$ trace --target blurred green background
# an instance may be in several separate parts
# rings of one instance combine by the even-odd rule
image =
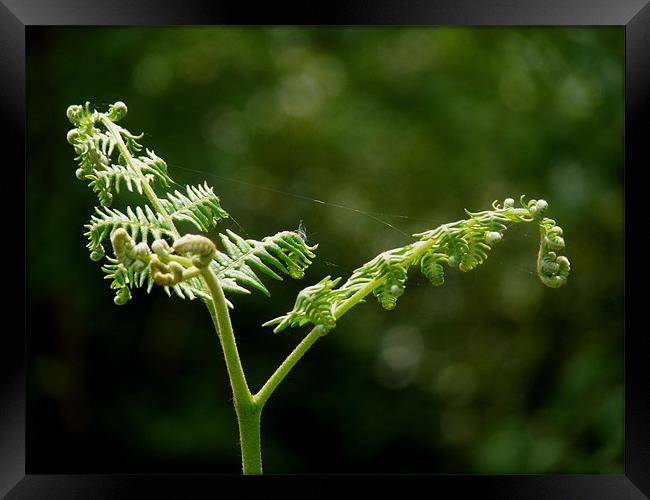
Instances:
[[[130,107],[123,126],[146,135],[142,142],[167,161],[172,177],[181,184],[209,181],[234,219],[219,226],[255,239],[305,223],[309,242],[320,242],[319,257],[303,280],[269,284],[272,295],[233,296],[233,319],[249,383],[258,389],[307,330],[295,329],[276,335],[260,324],[292,308],[297,291],[328,274],[342,277],[383,250],[409,243],[408,235],[465,217],[463,211],[488,209],[493,200],[524,195],[549,201],[549,214],[564,228],[572,271],[568,286],[554,291],[543,286],[534,273],[538,234],[532,225],[513,226],[482,267],[470,273],[448,272],[445,287],[435,288],[414,270],[396,310],[388,313],[371,300],[343,317],[337,329],[314,346],[272,397],[263,413],[262,440],[266,473],[623,473],[623,28],[198,28],[28,27],[27,263],[28,325],[28,472],[240,472],[236,426],[224,364],[206,309],[200,303],[167,298],[161,290],[138,291],[126,306],[118,307],[98,265],[89,259],[82,230],[98,200],[75,176],[74,152],[66,141],[66,106],[89,101],[102,109],[119,99]],[[130,194],[116,199],[115,208],[142,202]]]

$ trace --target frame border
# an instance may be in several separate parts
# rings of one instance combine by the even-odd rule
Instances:
[[[626,223],[637,220],[630,201],[638,199],[642,184],[630,182],[630,174],[650,165],[650,153],[646,145],[650,132],[650,4],[647,0],[493,0],[488,4],[479,0],[436,0],[413,0],[405,7],[389,0],[375,0],[371,7],[361,0],[348,1],[344,6],[322,4],[283,11],[276,6],[237,4],[204,0],[185,0],[181,9],[174,0],[105,0],[89,3],[82,0],[0,0],[0,73],[3,91],[0,95],[0,123],[15,164],[26,165],[26,111],[26,27],[45,25],[296,25],[491,25],[616,25],[625,27],[625,159]],[[290,476],[293,480],[314,482],[337,487],[341,480],[368,481],[384,489],[385,482],[426,482],[428,486],[491,498],[537,498],[644,499],[650,494],[650,403],[648,356],[650,341],[641,329],[629,328],[631,314],[639,315],[641,299],[630,293],[625,296],[625,473],[620,475],[472,475],[392,476]],[[192,496],[203,499],[202,491],[215,493],[225,482],[246,480],[239,476],[171,475],[25,475],[25,330],[6,330],[0,356],[0,496],[7,494],[6,498],[129,498],[144,495],[171,498]],[[628,262],[642,262],[646,257],[632,241],[636,236],[628,231],[625,235],[625,257]],[[644,274],[625,271],[626,292],[644,284]],[[272,478],[250,478],[258,486]],[[25,329],[29,319],[25,313]]]

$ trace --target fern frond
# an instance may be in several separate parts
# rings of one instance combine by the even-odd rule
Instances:
[[[221,219],[228,217],[212,188],[205,183],[197,186],[186,186],[184,191],[173,191],[159,198],[152,187],[156,185],[166,187],[173,182],[167,172],[167,164],[151,150],[143,147],[139,141],[144,134],[136,135],[116,123],[126,116],[127,110],[125,103],[116,102],[105,112],[94,110],[87,101],[84,106],[72,105],[67,109],[67,117],[74,127],[67,134],[68,142],[74,147],[78,164],[76,175],[80,179],[89,181],[89,185],[97,195],[104,208],[98,208],[85,228],[92,260],[100,261],[105,255],[104,241],[111,236],[115,258],[110,257],[103,268],[107,278],[112,280],[111,287],[117,290],[116,303],[123,304],[130,298],[132,288],[146,286],[149,292],[155,283],[162,285],[169,296],[173,293],[182,298],[193,299],[197,297],[210,300],[209,290],[192,265],[211,265],[221,271],[219,279],[225,292],[250,293],[246,287],[254,287],[266,290],[248,264],[258,267],[261,271],[273,273],[272,268],[297,277],[308,263],[310,247],[303,248],[297,243],[293,252],[288,249],[290,237],[280,241],[248,242],[246,248],[232,235],[232,240],[242,247],[239,253],[228,250],[219,254],[222,264],[212,261],[212,254],[196,255],[184,261],[191,269],[176,262],[166,239],[178,245],[177,250],[182,253],[190,240],[181,238],[173,223],[177,221],[189,222],[202,231],[208,231]],[[125,211],[108,208],[122,187],[147,197],[150,204],[135,208],[127,207]],[[150,238],[155,240],[149,249]]]
[[[552,288],[557,288],[562,286],[566,283],[570,270],[570,264],[567,258],[557,253],[564,248],[565,244],[564,240],[562,236],[563,232],[562,228],[556,225],[554,220],[545,218],[540,223],[540,229],[541,241],[537,264],[538,275],[544,284]]]
[[[373,293],[381,305],[384,309],[391,310],[395,308],[397,300],[404,293],[405,285],[407,278],[407,269],[399,264],[394,264],[385,266],[385,280],[373,290]]]
[[[225,251],[217,251],[212,241],[200,235],[188,235],[175,239],[172,248],[161,236],[170,234],[157,226],[133,225],[134,211],[128,216],[119,212],[111,217],[110,223],[96,224],[96,234],[104,234],[108,227],[113,227],[110,234],[115,258],[108,257],[109,263],[103,268],[108,278],[113,279],[112,288],[118,289],[116,303],[123,304],[130,298],[130,289],[147,284],[147,292],[156,283],[164,287],[169,296],[173,292],[181,298],[193,298],[212,299],[207,286],[198,276],[200,268],[211,266],[225,293],[247,293],[253,288],[269,294],[257,273],[264,274],[281,281],[281,273],[298,279],[313,259],[316,246],[308,246],[295,232],[285,231],[259,241],[245,240],[228,229],[227,235],[220,235]],[[149,235],[157,239],[148,245]],[[127,231],[127,220],[130,225],[131,235]]]
[[[146,292],[150,293],[155,283],[151,275],[149,267],[136,272],[132,267],[128,267],[111,256],[107,257],[108,263],[102,266],[102,270],[105,274],[105,279],[112,280],[110,287],[116,291],[116,295],[114,299],[115,304],[120,305],[124,305],[132,296],[131,289],[146,287]],[[193,300],[197,298],[205,300],[210,300],[210,295],[202,281],[198,278],[191,278],[171,286],[164,286],[163,289],[168,296],[175,295],[182,299]],[[232,304],[228,303],[231,308]]]
[[[170,287],[163,287],[168,296],[171,296],[172,292],[181,299],[193,300],[198,297],[204,300],[212,300],[209,292],[203,283],[199,278],[191,278],[191,279],[178,283]]]
[[[338,295],[334,288],[340,280],[340,278],[331,281],[330,276],[327,276],[318,283],[304,289],[299,293],[293,310],[285,316],[267,322],[262,326],[269,326],[277,324],[276,330],[279,331],[289,326],[301,326],[307,323],[313,323],[322,327],[321,333],[325,333],[335,326],[335,322],[333,306],[333,299]]]
[[[84,226],[88,229],[85,235],[89,240],[87,246],[91,252],[91,259],[97,261],[106,254],[102,243],[115,228],[124,228],[128,230],[134,240],[140,239],[146,243],[150,236],[154,239],[161,239],[164,235],[172,238],[176,235],[162,215],[154,212],[147,204],[144,208],[138,207],[134,209],[127,207],[126,213],[106,207],[102,209],[96,207],[96,214],[92,216],[90,222]]]
[[[115,193],[119,193],[120,185],[125,185],[128,190],[143,194],[143,183],[151,184],[156,183],[166,187],[172,182],[168,175],[166,163],[152,151],[147,149],[145,155],[136,155],[143,147],[136,141],[141,137],[133,134],[124,128],[114,123],[126,115],[126,106],[119,102],[111,106],[108,112],[102,113],[90,109],[89,102],[84,106],[69,106],[68,117],[76,127],[68,131],[67,140],[74,148],[78,156],[75,158],[79,165],[76,174],[79,179],[90,181],[89,185],[97,195],[102,206],[110,206]],[[132,163],[118,150],[121,140],[132,157]],[[106,125],[107,121],[112,124],[110,128]],[[135,168],[134,163],[139,168],[140,172]]]
[[[124,305],[131,297],[131,289],[135,287],[142,287],[147,279],[147,274],[146,270],[137,272],[121,263],[116,259],[111,257],[107,257],[108,263],[102,266],[102,270],[105,274],[105,279],[112,280],[110,288],[116,290],[116,295],[114,299],[115,304],[120,305]]]
[[[311,259],[315,257],[314,251],[318,245],[308,246],[298,234],[292,231],[284,231],[264,238],[260,241],[242,238],[231,230],[226,230],[226,234],[219,234],[223,249],[217,251],[210,264],[225,290],[240,293],[250,293],[250,288],[257,289],[269,297],[269,293],[257,274],[261,273],[277,280],[282,280],[281,273],[296,279],[303,278],[305,269],[311,264]]]
[[[142,172],[145,176],[149,175],[160,182],[164,186],[169,186],[172,181],[167,172],[167,167],[166,162],[155,154],[152,150],[146,149],[146,156],[139,156],[135,157],[135,161],[139,166]],[[136,149],[133,144],[137,144],[133,139],[129,140],[130,136],[128,133],[123,134],[127,141],[127,144],[132,144],[131,149]],[[129,132],[119,126],[120,133]]]
[[[434,251],[427,251],[422,258],[420,262],[421,270],[422,274],[435,286],[442,286],[444,283],[444,268],[442,264],[447,262],[449,257],[446,254],[438,253]]]
[[[142,181],[136,173],[120,165],[110,165],[102,170],[95,169],[83,178],[91,180],[89,185],[97,195],[100,202],[103,206],[111,206],[114,195],[119,193],[121,184],[125,184],[128,190],[132,192],[136,190],[139,194],[143,194],[142,187]],[[149,175],[147,179],[150,183],[154,180],[153,176]]]
[[[116,304],[121,305],[127,302],[131,296],[130,289],[147,286],[147,293],[151,292],[154,282],[162,286],[169,297],[173,291],[180,298],[192,300],[198,297],[207,300],[211,298],[203,282],[194,275],[186,274],[186,269],[179,263],[171,259],[168,245],[165,240],[158,239],[152,243],[153,253],[145,240],[138,243],[127,232],[124,228],[116,228],[111,233],[111,242],[116,258],[108,257],[109,263],[102,267],[107,279],[112,279],[111,288],[118,290],[114,300]]]
[[[196,226],[198,230],[206,232],[214,227],[219,220],[228,217],[227,212],[222,209],[219,198],[214,194],[213,189],[206,184],[195,186],[186,186],[186,194],[179,191],[172,193],[167,193],[167,199],[161,199],[160,202],[167,211],[173,220],[189,222]]]
[[[551,219],[543,217],[548,205],[545,200],[531,200],[526,204],[521,196],[521,208],[515,208],[513,199],[507,198],[502,206],[494,201],[493,210],[474,213],[467,212],[471,218],[443,225],[435,229],[413,235],[420,240],[406,246],[386,251],[354,271],[348,280],[338,288],[327,286],[322,282],[300,292],[293,310],[268,322],[264,326],[277,325],[273,332],[278,332],[289,326],[301,326],[308,322],[328,330],[334,328],[328,316],[316,315],[312,311],[331,311],[334,319],[345,312],[352,300],[357,302],[371,292],[385,309],[394,309],[398,298],[404,293],[408,267],[419,264],[422,272],[433,284],[439,286],[444,283],[444,264],[468,272],[484,262],[492,246],[501,240],[503,232],[509,223],[524,222],[535,222],[540,226],[541,239],[537,265],[538,274],[543,284],[555,288],[566,284],[571,265],[566,257],[556,255],[565,246],[561,228]],[[337,283],[328,278],[326,284]]]

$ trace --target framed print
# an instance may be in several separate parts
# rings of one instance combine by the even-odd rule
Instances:
[[[254,474],[317,483],[360,480],[372,486],[408,480],[494,498],[643,498],[649,494],[650,403],[647,388],[647,335],[632,320],[639,315],[644,261],[638,228],[641,173],[647,162],[650,7],[643,2],[552,3],[414,3],[398,10],[389,1],[282,13],[203,2],[101,2],[93,7],[79,2],[5,2],[0,4],[5,148],[15,156],[5,167],[25,189],[25,328],[6,328],[3,360],[0,492],[10,498],[110,498],[141,495],[195,496]]]

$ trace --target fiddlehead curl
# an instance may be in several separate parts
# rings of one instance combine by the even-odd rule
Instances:
[[[122,228],[117,228],[111,232],[111,242],[114,253],[118,261],[126,267],[133,269],[136,273],[144,270],[150,259],[150,252],[149,248],[145,242],[141,242],[136,244],[126,230]]]
[[[150,269],[151,275],[155,283],[161,286],[175,286],[183,280],[184,267],[179,263],[172,261],[168,263],[164,263],[156,257],[152,258],[150,264]]]
[[[562,228],[556,225],[554,220],[545,218],[540,223],[540,247],[538,256],[537,267],[538,274],[545,285],[554,288],[558,288],[562,286],[566,283],[570,270],[570,261],[564,256],[560,255],[558,256],[557,252],[563,249],[565,245]]]
[[[188,234],[174,241],[173,248],[178,254],[190,254],[194,265],[198,268],[202,268],[208,266],[210,262],[214,257],[216,252],[216,248],[214,244],[209,238],[199,235]]]
[[[109,110],[107,114],[108,118],[113,122],[117,122],[125,117],[127,113],[127,107],[125,103],[121,101],[117,101],[117,102],[109,106]]]
[[[501,232],[495,231],[486,231],[484,235],[485,242],[489,245],[493,245],[501,241],[501,240],[503,236]]]
[[[545,200],[541,199],[539,200],[531,200],[528,204],[528,209],[531,215],[535,220],[540,221],[542,220],[543,216],[546,211],[548,207],[548,203]]]
[[[386,263],[383,272],[385,277],[385,281],[372,291],[382,307],[387,310],[391,310],[395,308],[398,298],[403,295],[407,278],[407,271],[402,265]]]
[[[82,126],[83,122],[91,115],[90,108],[90,103],[86,102],[85,106],[77,105],[70,105],[66,111],[66,115],[69,121],[74,125],[78,127]]]
[[[446,262],[448,258],[447,254],[437,253],[432,251],[425,254],[420,261],[421,271],[424,276],[435,286],[442,286],[445,280],[444,273],[444,268],[441,262]]]

